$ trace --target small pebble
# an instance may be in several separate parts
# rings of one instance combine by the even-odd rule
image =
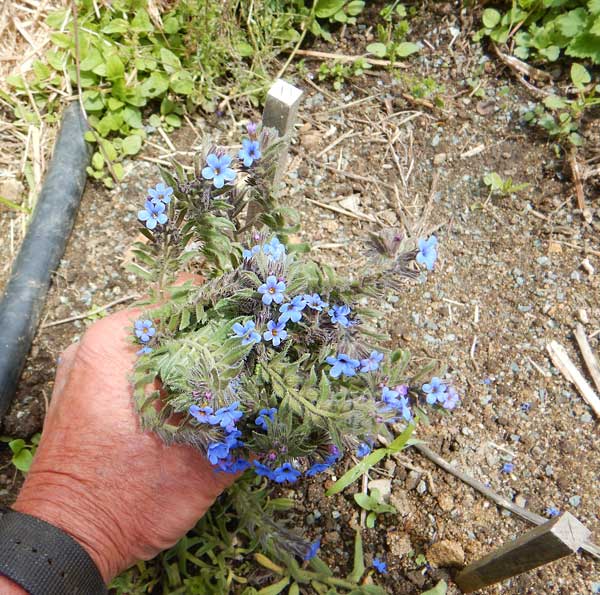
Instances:
[[[578,507],[580,505],[581,501],[581,496],[577,495],[576,495],[569,498],[569,504],[574,507]]]

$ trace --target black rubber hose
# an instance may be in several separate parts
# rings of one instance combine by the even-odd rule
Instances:
[[[86,180],[86,168],[89,164],[91,151],[84,138],[87,125],[79,105],[74,102],[64,110],[61,127],[56,141],[53,155],[26,235],[12,269],[0,307],[0,422],[11,403],[37,328],[52,276],[62,258],[80,202]]]

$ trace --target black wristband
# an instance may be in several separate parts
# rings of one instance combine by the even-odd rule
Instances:
[[[33,516],[0,507],[0,575],[4,575],[32,595],[106,595],[108,592],[101,575],[93,560],[82,546],[69,535],[56,527]]]

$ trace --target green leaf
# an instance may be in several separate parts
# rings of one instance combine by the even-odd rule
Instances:
[[[362,538],[360,531],[361,530],[357,530],[356,533],[354,551],[354,562],[353,569],[349,576],[348,575],[348,580],[357,584],[365,572],[364,556]]]
[[[181,117],[176,114],[172,113],[165,115],[165,122],[171,126],[174,127],[180,127],[182,122]]]
[[[147,13],[145,9],[140,9],[136,14],[131,23],[131,27],[134,31],[139,32],[150,32],[154,31],[154,28]]]
[[[420,46],[414,43],[410,42],[402,42],[396,46],[396,52],[397,56],[402,57],[406,57],[419,51],[420,50]]]
[[[369,511],[373,509],[373,505],[372,498],[364,493],[361,492],[354,494],[354,498],[357,504],[362,508]]]
[[[543,100],[544,105],[549,109],[563,109],[567,106],[566,102],[562,99],[555,95],[550,95]]]
[[[0,204],[2,204],[8,207],[9,208],[27,213],[31,213],[31,210],[8,199],[0,195]]]
[[[124,73],[124,67],[123,63],[119,57],[115,54],[110,54],[106,59],[106,77],[111,81],[119,79],[123,77]]]
[[[92,166],[97,170],[102,170],[104,166],[104,158],[100,152],[95,152],[92,158]]]
[[[182,66],[180,60],[174,53],[169,50],[165,48],[161,48],[160,53],[160,58],[166,72],[172,74],[177,71],[181,70]]]
[[[142,139],[138,134],[127,136],[123,141],[122,146],[122,150],[125,155],[133,155],[137,154],[140,150],[142,145]]]
[[[595,64],[600,64],[600,36],[586,33],[582,33],[573,39],[571,43],[568,46],[565,53],[570,56],[578,58],[590,58]]]
[[[579,7],[557,17],[554,21],[563,35],[566,37],[571,38],[583,31],[586,26],[588,18],[587,12],[584,8]]]
[[[573,63],[571,66],[571,72],[570,70],[571,79],[573,83],[576,87],[580,89],[582,88],[591,81],[591,77],[589,73],[586,68],[582,65],[578,63]]]
[[[164,28],[165,33],[169,34],[169,35],[177,33],[179,31],[180,25],[178,18],[173,16],[165,18],[163,22]]]
[[[121,163],[114,163],[112,167],[113,167],[113,171],[118,181],[121,181],[124,177],[125,174],[123,166]]]
[[[123,34],[127,32],[130,28],[130,24],[125,20],[121,18],[114,18],[105,26],[101,29],[102,33],[109,35],[114,33]]]
[[[12,462],[15,467],[19,470],[25,473],[29,471],[33,457],[33,456],[29,449],[23,449],[17,454],[12,457]]]
[[[388,451],[388,454],[395,454],[401,451],[408,444],[411,437],[416,427],[415,425],[409,424],[405,430],[401,434],[395,438],[386,450]]]
[[[346,5],[345,9],[348,15],[352,16],[356,16],[362,12],[365,6],[365,2],[362,0],[352,0]]]
[[[447,584],[444,580],[440,580],[435,587],[427,591],[422,593],[421,595],[446,595],[447,591]]]
[[[361,460],[360,462],[348,471],[327,490],[326,495],[329,496],[339,493],[355,481],[387,455],[387,449],[382,448],[374,451]]]
[[[9,442],[8,445],[12,452],[16,455],[20,453],[24,448],[26,444],[25,440],[21,439],[16,439]]]
[[[499,11],[495,9],[490,8],[483,10],[482,21],[486,28],[491,29],[495,28],[501,20],[501,15]]]
[[[560,53],[560,46],[552,45],[546,48],[542,48],[538,50],[539,54],[546,58],[550,62],[556,61],[559,57]]]
[[[333,16],[344,7],[345,0],[317,0],[315,9],[315,13],[318,18],[328,18]]]
[[[600,0],[590,0],[587,5],[590,12],[594,15],[600,15]]]
[[[366,522],[366,526],[369,528],[374,528],[376,519],[376,514],[375,512],[371,512],[367,515]]]
[[[194,89],[194,85],[193,78],[190,72],[184,70],[180,70],[172,75],[170,79],[170,87],[172,91],[178,94],[185,95],[189,95],[193,93]]]
[[[285,577],[278,582],[263,588],[259,592],[258,590],[258,595],[277,595],[283,591],[290,581],[290,577]]]
[[[239,41],[236,46],[237,51],[241,57],[251,57],[254,53],[254,49],[252,45],[244,41]]]
[[[155,72],[150,75],[142,84],[140,88],[143,96],[150,98],[158,97],[167,91],[169,87],[169,81],[166,75],[161,73]]]
[[[369,44],[366,48],[366,51],[379,57],[380,58],[384,58],[387,53],[387,46],[382,43],[377,42]]]

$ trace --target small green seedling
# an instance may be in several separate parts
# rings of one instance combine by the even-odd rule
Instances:
[[[515,193],[528,187],[528,183],[518,184],[514,184],[511,178],[502,179],[498,173],[494,172],[490,172],[484,176],[483,181],[490,190],[490,194],[497,193],[503,196]]]
[[[7,443],[12,452],[11,464],[18,470],[24,473],[29,471],[33,457],[36,451],[41,435],[40,433],[36,433],[31,439],[31,443],[27,443],[23,438],[13,439],[9,437],[0,437],[0,441]]]
[[[358,493],[353,496],[356,502],[360,507],[369,512],[366,518],[366,526],[369,528],[373,528],[378,514],[388,513],[392,513],[396,512],[396,508],[392,505],[384,503],[380,492],[377,488],[373,488],[368,495],[364,493]]]

